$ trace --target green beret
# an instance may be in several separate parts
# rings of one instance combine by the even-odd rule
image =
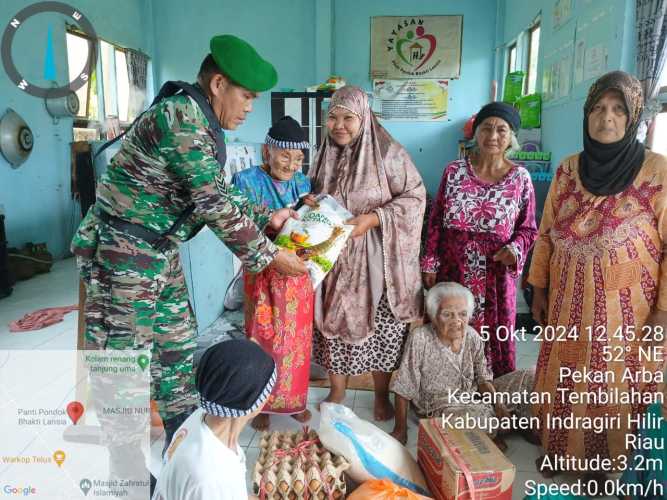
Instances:
[[[212,38],[210,42],[210,48],[212,56],[220,70],[235,83],[251,91],[258,92],[269,90],[276,85],[278,77],[277,73],[273,65],[261,57],[251,45],[237,37],[230,35],[220,35]]]

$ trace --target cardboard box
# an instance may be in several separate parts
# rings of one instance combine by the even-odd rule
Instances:
[[[418,463],[421,467],[433,496],[438,500],[512,500],[512,486],[515,475],[515,467],[504,455],[484,432],[476,430],[443,430],[440,419],[421,419],[418,434]],[[474,495],[471,495],[470,478],[474,486]]]

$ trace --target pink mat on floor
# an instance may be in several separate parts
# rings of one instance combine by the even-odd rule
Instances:
[[[21,319],[14,321],[9,324],[9,328],[10,332],[22,332],[38,330],[45,328],[49,326],[63,321],[64,315],[78,309],[77,305],[48,308],[38,310],[27,314]]]

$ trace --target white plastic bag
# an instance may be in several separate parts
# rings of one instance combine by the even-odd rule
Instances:
[[[320,207],[314,208],[305,205],[298,210],[300,219],[288,219],[275,240],[275,244],[280,247],[295,251],[297,255],[303,258],[311,279],[314,290],[320,284],[326,275],[330,271],[355,227],[344,223],[354,216],[329,195],[318,195],[316,199]]]
[[[353,411],[342,405],[331,403],[322,403],[319,429],[318,434],[323,445],[333,453],[341,455],[351,463],[351,467],[347,472],[351,478],[360,483],[372,479],[388,479],[397,485],[411,490],[420,495],[430,496],[424,477],[416,462],[405,447],[392,437],[371,423],[356,416]]]

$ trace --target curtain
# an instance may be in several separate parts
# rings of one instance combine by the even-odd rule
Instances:
[[[654,118],[660,111],[661,107],[656,98],[659,90],[658,86],[660,78],[667,56],[666,46],[667,34],[667,0],[636,0],[637,53],[637,76],[642,85],[645,108],[642,128],[644,137],[647,130]]]
[[[131,49],[126,49],[126,62],[130,89],[129,98],[128,121],[134,120],[144,109],[146,102],[147,76],[148,58],[145,54]]]

